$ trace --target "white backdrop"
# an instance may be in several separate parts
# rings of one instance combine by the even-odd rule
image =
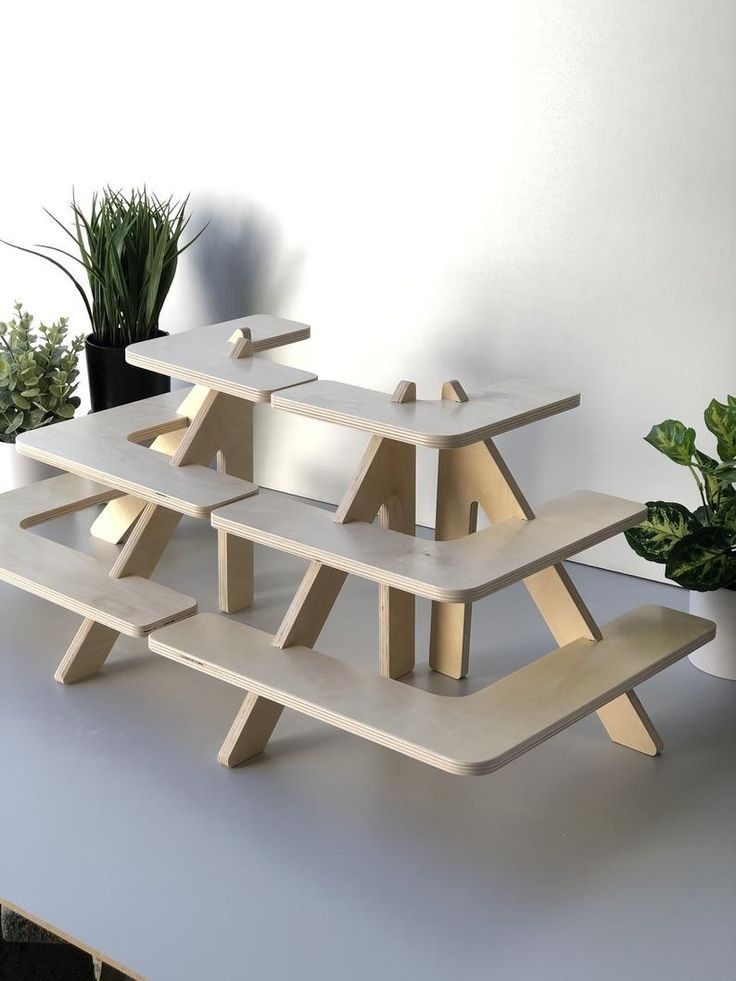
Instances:
[[[708,399],[736,389],[736,5],[730,0],[529,0],[522,2],[223,3],[202,5],[147,3],[5,4],[2,15],[3,138],[0,234],[18,241],[60,243],[41,207],[63,216],[73,183],[81,200],[106,182],[123,186],[145,183],[159,193],[191,194],[196,220],[212,219],[206,235],[184,259],[162,321],[163,329],[183,329],[252,312],[271,312],[312,324],[314,338],[281,356],[324,377],[390,390],[399,378],[416,379],[420,397],[436,397],[442,380],[458,376],[467,388],[521,374],[582,391],[582,408],[499,440],[533,502],[582,486],[644,500],[672,496],[694,501],[688,472],[669,464],[640,440],[653,422],[672,415],[699,424]],[[265,410],[259,412],[258,478],[261,483],[336,502],[366,442],[364,436]],[[44,319],[68,312],[80,332],[86,327],[80,303],[61,275],[31,257],[0,251],[0,320],[18,297]],[[591,561],[644,575],[658,573],[617,542],[597,548]],[[431,524],[433,508],[429,491],[420,499],[420,520]],[[428,488],[433,462],[429,453],[420,462]]]

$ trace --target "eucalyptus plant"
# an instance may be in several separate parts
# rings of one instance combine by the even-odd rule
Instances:
[[[653,501],[647,503],[648,515],[644,522],[626,532],[626,538],[635,552],[650,561],[664,564],[666,577],[691,590],[708,591],[724,588],[736,589],[736,491],[733,484],[736,479],[736,397],[729,395],[725,404],[713,398],[704,414],[705,426],[717,438],[717,460],[696,447],[696,431],[677,420],[668,419],[652,428],[645,440],[675,463],[688,468],[696,483],[701,504],[692,511],[680,503]]]
[[[48,211],[45,211],[74,243],[76,254],[55,246],[39,245],[32,249],[10,243],[4,243],[45,259],[60,269],[73,283],[83,300],[90,321],[94,342],[109,347],[120,347],[155,336],[159,328],[160,313],[175,276],[179,256],[203,233],[204,227],[185,244],[180,243],[191,218],[186,213],[188,197],[179,203],[171,197],[163,200],[146,190],[133,190],[127,195],[108,186],[101,195],[94,194],[88,212],[83,211],[73,194],[71,205],[72,221],[68,226]],[[36,249],[43,249],[62,254],[82,267],[88,288],[60,261]]]
[[[67,344],[68,322],[64,317],[49,326],[40,324],[37,335],[32,328],[33,317],[23,309],[21,303],[15,303],[15,315],[7,322],[0,322],[0,442],[13,442],[20,432],[35,429],[61,419],[70,419],[81,402],[74,394],[77,386],[79,354],[84,342],[81,336],[74,338]]]

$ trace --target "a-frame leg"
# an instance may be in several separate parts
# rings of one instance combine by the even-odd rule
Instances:
[[[181,518],[181,514],[153,504],[147,504],[110,572],[110,577],[119,578],[129,575],[135,575],[147,578],[151,575]],[[59,665],[54,677],[61,684],[72,684],[82,680],[97,672],[102,666],[119,636],[118,632],[91,619],[85,619],[82,623]]]
[[[534,513],[493,442],[489,440],[458,449],[441,451],[438,502],[452,517],[447,519],[454,534],[447,537],[460,537],[460,516],[466,515],[470,524],[473,505],[479,505],[493,523],[513,517],[533,519]],[[601,639],[600,629],[561,563],[525,579],[525,585],[558,644],[562,646],[583,637],[595,640]],[[454,677],[462,677],[467,671],[469,615],[465,616],[461,605],[433,604],[430,663],[436,670]],[[598,711],[599,718],[613,741],[649,755],[656,755],[662,748],[662,741],[635,693],[631,691],[619,697]],[[443,396],[464,402],[467,398],[458,382],[448,382],[443,389]]]
[[[341,523],[352,521],[372,521],[378,513],[381,526],[411,534],[415,533],[415,446],[373,436],[366,450],[354,480],[335,514],[335,520]],[[310,565],[274,638],[273,645],[282,648],[298,645],[313,648],[348,574],[313,560]],[[379,671],[385,676],[397,678],[413,670],[415,657],[415,596],[400,590],[379,586]],[[218,761],[229,767],[237,766],[261,752],[265,747],[281,714],[282,706],[248,693],[218,754]],[[401,402],[413,401],[417,396],[414,383],[400,382],[392,399]]]
[[[316,562],[311,562],[308,569],[273,641],[274,646],[281,648],[296,646],[313,647],[336,600],[347,574]],[[283,710],[283,706],[249,692],[243,702],[218,753],[218,761],[226,767],[236,767],[262,752],[267,744]]]
[[[125,495],[108,502],[90,527],[90,532],[94,537],[112,544],[119,544],[123,542],[146,506],[146,502],[131,495]],[[209,391],[205,386],[193,386],[175,412],[184,419],[188,425],[195,416]],[[165,455],[173,456],[186,432],[186,427],[158,435],[153,441],[150,448]]]
[[[237,398],[208,390],[172,456],[171,465],[209,464],[221,445],[230,445],[237,431],[238,421],[233,412]],[[112,578],[134,575],[149,579],[181,518],[179,513],[154,504],[146,504],[110,572]],[[100,669],[110,652],[119,633],[90,619],[85,619],[66,652],[55,674],[56,680],[63,684],[71,684],[83,680]]]
[[[475,532],[477,525],[477,504],[472,495],[472,470],[467,464],[467,454],[462,450],[440,450],[438,456],[438,470],[435,533],[436,540],[444,541],[464,537]],[[468,671],[472,604],[433,602],[431,610],[431,622],[429,663],[433,670],[457,679],[464,677]],[[466,402],[469,398],[457,381],[444,383],[441,397],[447,401]],[[467,449],[474,449],[475,444]]]
[[[219,606],[224,612],[235,613],[251,606],[253,601],[253,544],[218,530],[218,576]],[[230,437],[217,448],[217,460],[218,472],[253,481],[253,403],[224,395],[220,403],[227,406],[226,430]],[[126,494],[106,505],[89,530],[93,536],[113,544],[118,544],[124,541],[145,507],[145,501]],[[177,414],[188,419],[190,425],[211,392],[206,387],[197,385],[191,389],[177,410]],[[183,428],[158,435],[149,448],[156,451],[174,457],[187,431]],[[234,346],[229,356],[239,358],[250,356],[253,350],[248,329],[236,331],[230,339]],[[211,460],[203,461],[204,466]]]
[[[251,541],[217,530],[219,608],[226,613],[236,613],[251,606],[253,602],[254,586],[254,549]],[[218,472],[253,481],[253,403],[240,399],[233,399],[230,403],[230,411],[234,416],[235,427],[230,430],[230,439],[217,453]]]

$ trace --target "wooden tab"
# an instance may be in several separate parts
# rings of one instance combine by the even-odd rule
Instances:
[[[443,383],[441,395],[442,399],[459,403],[465,403],[469,401],[469,397],[461,384],[458,380],[451,380]]]
[[[229,341],[233,346],[229,353],[229,357],[236,360],[253,356],[253,346],[251,332],[248,327],[240,327],[230,336]]]
[[[398,383],[391,397],[391,402],[396,403],[403,404],[416,401],[416,383],[409,381],[403,380]]]

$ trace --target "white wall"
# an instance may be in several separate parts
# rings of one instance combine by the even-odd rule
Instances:
[[[62,214],[74,183],[81,198],[100,185],[145,183],[161,193],[191,191],[197,218],[212,217],[211,228],[183,262],[161,326],[177,330],[249,312],[271,312],[312,323],[314,337],[282,357],[325,376],[388,390],[402,377],[417,380],[420,397],[436,397],[442,380],[458,376],[468,388],[520,373],[583,391],[582,408],[499,441],[534,502],[582,486],[636,498],[677,496],[694,501],[687,473],[661,458],[640,440],[652,422],[672,415],[696,422],[710,397],[736,389],[736,190],[736,5],[730,0],[534,0],[500,3],[221,3],[204,4],[7,4],[3,12],[3,137],[0,232],[20,242],[57,241],[42,206]],[[263,483],[335,501],[358,458],[366,438],[335,428],[266,411],[260,413],[259,478]],[[68,311],[77,329],[86,329],[81,306],[60,275],[33,258],[0,251],[0,311],[20,297],[44,318]],[[657,573],[617,542],[598,551],[593,560],[643,574]],[[421,499],[421,520],[432,521],[429,493]]]

